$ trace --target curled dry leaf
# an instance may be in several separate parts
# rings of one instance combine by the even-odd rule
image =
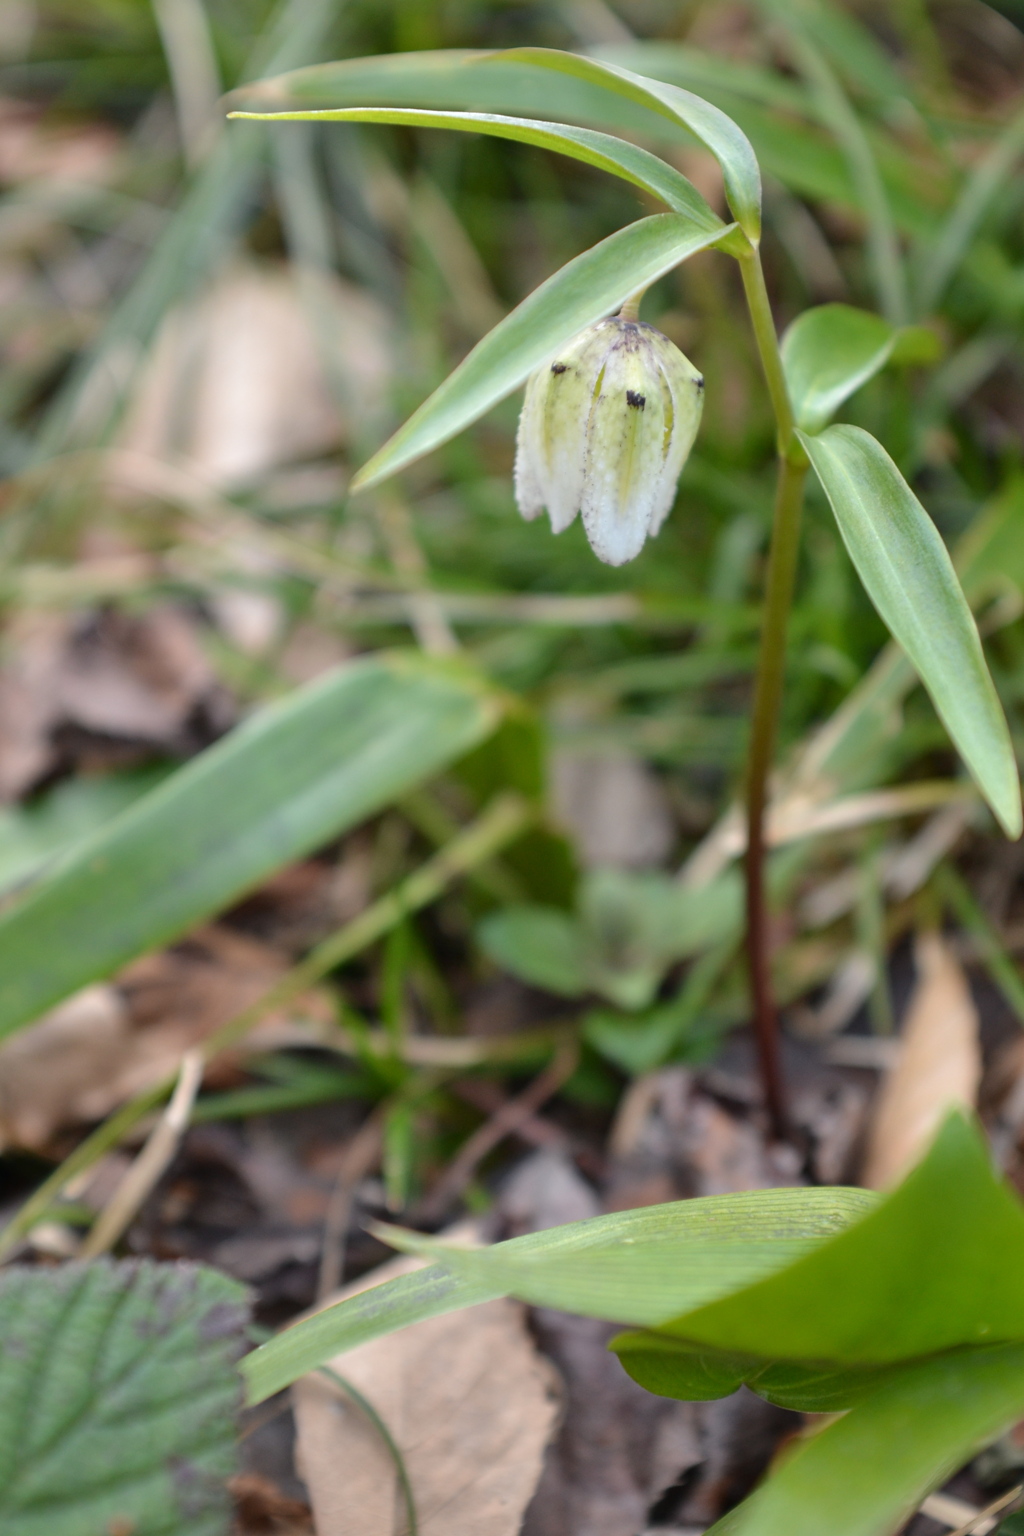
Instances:
[[[464,1312],[433,1318],[339,1356],[329,1366],[363,1393],[385,1422],[404,1459],[416,1503],[420,1536],[517,1536],[524,1513],[541,1474],[544,1451],[557,1423],[558,1398],[552,1369],[533,1347],[520,1305],[503,1299]],[[405,1530],[405,1510],[394,1462],[376,1429],[340,1389],[322,1374],[305,1377],[294,1389],[299,1469],[309,1489],[318,1536],[390,1536]],[[336,1300],[418,1266],[416,1261],[394,1260],[330,1300]]]
[[[981,1073],[978,1018],[962,968],[938,934],[928,933],[918,937],[916,952],[918,979],[908,1007],[897,1060],[882,1087],[870,1134],[862,1182],[869,1188],[885,1188],[896,1182],[924,1151],[950,1106],[974,1106]]]

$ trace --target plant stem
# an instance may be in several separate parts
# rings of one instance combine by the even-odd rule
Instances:
[[[796,570],[803,491],[806,469],[785,458],[780,460],[766,588],[766,599],[757,672],[747,774],[747,834],[746,867],[747,946],[755,1030],[766,1101],[774,1134],[781,1137],[786,1127],[785,1097],[779,1055],[778,1028],[771,987],[765,876],[765,847],[764,824],[768,793],[768,779],[774,754],[783,684],[787,626]]]
[[[797,437],[775,329],[758,253],[753,248],[739,260],[746,298],[777,425],[779,462],[747,770],[746,939],[754,1027],[764,1095],[773,1135],[781,1139],[787,1130],[786,1100],[780,1060],[777,1018],[772,994],[765,877],[765,822],[769,776],[774,755],[784,676],[786,638],[796,572],[804,485],[809,464]]]

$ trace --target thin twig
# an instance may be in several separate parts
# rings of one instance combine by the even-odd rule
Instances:
[[[578,1064],[579,1048],[575,1041],[566,1041],[559,1048],[552,1062],[523,1092],[507,1101],[469,1137],[437,1183],[423,1206],[422,1215],[427,1220],[439,1217],[466,1187],[479,1163],[506,1137],[531,1118],[542,1105],[557,1092],[572,1074]]]
[[[986,1536],[996,1528],[996,1517],[1016,1501],[1024,1491],[1024,1485],[1017,1485],[983,1508],[972,1513],[966,1521],[950,1532],[948,1536]],[[944,1495],[933,1495],[924,1501],[920,1512],[940,1523],[948,1523],[944,1518],[944,1509],[948,1507],[951,1511],[960,1501],[946,1500]]]
[[[172,1161],[188,1122],[193,1102],[201,1085],[205,1063],[201,1051],[194,1049],[185,1053],[171,1100],[147,1141],[83,1243],[80,1252],[81,1258],[93,1258],[111,1249],[121,1237]]]

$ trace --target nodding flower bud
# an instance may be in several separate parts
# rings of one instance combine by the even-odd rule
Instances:
[[[636,557],[646,538],[657,533],[672,507],[679,476],[699,426],[703,401],[703,377],[665,335],[646,323],[615,316],[586,329],[528,382],[518,430],[514,490],[521,515],[530,520],[546,508],[555,534],[568,527],[580,511],[589,542],[599,559],[616,567]]]

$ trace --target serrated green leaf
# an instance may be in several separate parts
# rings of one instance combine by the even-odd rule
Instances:
[[[929,517],[881,444],[860,428],[839,424],[817,436],[799,435],[831,504],[846,547],[877,610],[914,665],[954,743],[1009,837],[1018,837],[1022,826],[1020,783],[1006,721],[986,664],[977,629],[944,544]]]
[[[809,433],[819,432],[829,421],[843,401],[883,368],[894,350],[897,332],[883,317],[843,304],[835,303],[808,309],[788,328],[782,340],[781,353],[792,405],[798,425]]]
[[[543,1294],[546,1304],[627,1322],[647,1322],[676,1312],[680,1298],[717,1294],[786,1263],[872,1208],[877,1197],[863,1191],[842,1189],[785,1189],[691,1200],[607,1215],[522,1237],[482,1250],[456,1249],[419,1234],[387,1229],[394,1244],[442,1262],[363,1292],[297,1324],[246,1358],[242,1367],[249,1383],[249,1401],[259,1401],[338,1353],[427,1317],[512,1293],[526,1299]]]
[[[614,136],[575,126],[486,113],[458,113],[419,109],[384,107],[354,107],[348,108],[266,112],[235,111],[228,115],[235,119],[267,121],[369,122],[472,132],[522,142],[560,153],[623,178],[665,202],[673,211],[686,215],[700,228],[721,232],[725,226],[690,181],[659,157]]]
[[[346,665],[259,712],[78,846],[37,884],[23,901],[0,916],[0,1036],[14,1030],[75,990],[155,946],[168,942],[249,890],[279,867],[313,850],[440,770],[482,739],[498,720],[499,702],[472,675],[396,654]]]
[[[891,1536],[913,1513],[925,1496],[1024,1411],[1024,1346],[965,1351],[905,1368],[838,1420],[799,1444],[751,1497],[712,1527],[707,1536],[850,1536]]]
[[[625,227],[564,266],[530,295],[478,343],[458,367],[359,472],[352,482],[355,490],[379,482],[456,435],[520,385],[580,331],[618,308],[625,299],[696,252],[716,243],[735,226],[727,226],[717,233],[696,227],[690,219],[675,213],[655,215]]]
[[[5,1536],[93,1536],[123,1530],[138,1536],[223,1536],[230,1516],[226,1480],[235,1466],[235,1419],[242,1389],[237,1367],[248,1313],[245,1289],[221,1274],[192,1265],[102,1261],[47,1270],[14,1267],[0,1275],[0,1524]]]
[[[522,62],[557,71],[600,86],[680,123],[713,154],[721,166],[727,198],[737,223],[752,242],[759,241],[761,226],[761,182],[758,164],[752,146],[737,124],[717,107],[681,87],[661,82],[609,63],[558,50],[538,48],[517,48],[492,55],[497,62]]]

